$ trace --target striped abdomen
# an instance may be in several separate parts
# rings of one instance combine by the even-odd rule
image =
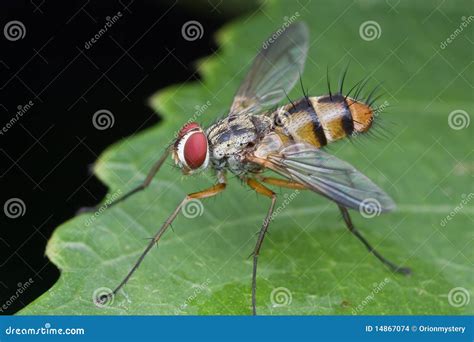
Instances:
[[[285,141],[306,142],[318,147],[324,146],[329,143],[354,134],[366,132],[371,127],[373,118],[373,110],[367,105],[350,98],[346,98],[341,95],[332,95],[332,100],[329,96],[303,98],[293,103],[284,106],[272,113],[275,124],[275,132]]]

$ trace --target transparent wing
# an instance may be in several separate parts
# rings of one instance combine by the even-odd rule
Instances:
[[[276,32],[264,42],[263,46],[259,53],[256,57],[247,75],[236,94],[232,105],[230,111],[229,115],[237,115],[244,112],[256,112],[262,109],[276,104],[292,89],[303,70],[307,54],[309,35],[307,27],[304,23],[300,22],[291,25],[284,30]]]
[[[308,144],[294,144],[284,148],[277,154],[271,154],[266,157],[269,162],[266,166],[283,175],[305,185],[314,191],[334,201],[342,206],[367,212],[385,212],[392,211],[396,206],[391,198],[368,178],[357,170],[351,165],[343,161]]]

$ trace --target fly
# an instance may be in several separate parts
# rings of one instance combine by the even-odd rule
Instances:
[[[323,146],[355,134],[367,132],[371,127],[374,116],[372,92],[365,101],[358,100],[359,94],[365,83],[361,83],[346,95],[342,95],[343,77],[338,93],[321,96],[310,97],[306,94],[301,99],[273,109],[293,87],[302,73],[308,50],[309,33],[305,23],[297,23],[290,26],[270,44],[261,49],[235,96],[228,115],[205,129],[195,122],[184,125],[173,142],[149,172],[143,183],[109,205],[115,205],[133,194],[146,188],[170,154],[184,174],[188,175],[210,169],[216,174],[217,183],[209,188],[187,195],[165,221],[129,272],[112,292],[97,299],[103,302],[118,292],[127,282],[148,253],[164,234],[187,201],[215,196],[226,189],[226,173],[231,172],[259,194],[269,198],[270,205],[264,219],[253,251],[252,294],[252,313],[256,314],[257,265],[261,248],[270,223],[277,198],[277,194],[264,184],[293,189],[310,190],[336,203],[350,232],[356,236],[374,256],[396,273],[409,274],[410,268],[398,266],[381,256],[353,225],[348,209],[364,209],[375,202],[380,212],[388,212],[395,209],[395,204],[389,196],[369,179],[349,164],[321,150]],[[281,177],[264,176],[265,170],[270,170]],[[348,96],[355,89],[354,97]]]

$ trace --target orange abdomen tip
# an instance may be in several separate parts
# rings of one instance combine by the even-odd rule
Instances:
[[[354,131],[359,133],[363,133],[368,131],[372,125],[373,122],[374,112],[371,107],[364,103],[355,100],[351,98],[347,98],[347,104],[351,112],[352,117],[354,125]]]

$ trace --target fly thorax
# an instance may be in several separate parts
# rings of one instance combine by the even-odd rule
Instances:
[[[230,116],[220,121],[208,129],[207,132],[208,139],[210,143],[211,157],[216,160],[219,160],[240,154],[249,144],[255,144],[257,137],[257,131],[255,126],[248,116]]]

